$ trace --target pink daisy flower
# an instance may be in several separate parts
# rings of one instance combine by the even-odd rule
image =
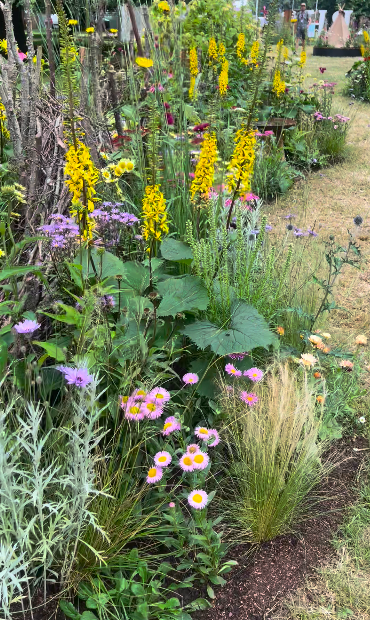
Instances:
[[[204,427],[198,426],[200,427],[196,427],[194,432],[196,436],[200,439],[204,439],[204,440],[209,438],[209,430]]]
[[[163,475],[163,470],[159,467],[153,467],[149,469],[148,474],[146,480],[148,484],[153,484],[161,480],[161,479]]]
[[[145,418],[145,414],[142,412],[140,403],[139,402],[135,402],[133,399],[129,399],[127,403],[126,402],[125,413],[125,418],[129,420],[133,420],[138,421],[142,420]]]
[[[206,492],[202,490],[194,490],[189,494],[188,498],[188,502],[190,506],[196,509],[202,509],[207,505],[208,501],[208,496]]]
[[[186,373],[183,377],[182,379],[185,384],[194,384],[198,382],[199,380],[199,378],[197,374],[193,373]]]
[[[169,417],[165,419],[164,426],[162,432],[163,435],[166,436],[177,430],[181,430],[181,423],[173,416],[169,416]]]
[[[148,395],[148,398],[155,401],[158,404],[162,403],[163,404],[169,401],[171,397],[169,392],[163,388],[161,387],[156,387],[151,390]]]
[[[199,452],[193,456],[194,469],[197,470],[202,470],[206,468],[208,466],[209,462],[209,455],[203,452]]]
[[[218,431],[215,429],[209,429],[208,431],[211,442],[208,442],[208,447],[214,447],[218,445],[220,441],[220,439]]]
[[[145,417],[146,417],[152,420],[159,418],[163,413],[163,408],[153,400],[146,400],[141,404],[140,409]]]
[[[263,371],[257,368],[251,368],[243,373],[244,376],[247,377],[254,382],[256,382],[260,381],[263,377]]]
[[[185,453],[179,460],[179,465],[183,471],[190,472],[194,471],[194,466],[193,455],[189,454],[190,453]]]
[[[242,376],[242,372],[234,367],[234,365],[230,363],[227,363],[225,367],[225,371],[230,375],[236,376],[238,377]]]
[[[154,456],[154,460],[155,464],[156,465],[161,468],[168,466],[171,462],[172,460],[172,456],[166,451],[160,451]]]
[[[131,396],[134,400],[143,401],[146,399],[147,395],[147,393],[145,389],[143,388],[139,388],[135,390],[134,391]]]
[[[198,453],[199,451],[200,453],[200,446],[197,444],[191,444],[187,446],[187,453],[193,455]]]
[[[175,508],[175,503],[174,502],[170,502],[169,504],[169,508]]]
[[[252,406],[258,402],[258,398],[256,394],[252,393],[249,393],[245,391],[240,392],[240,396],[241,400],[247,404],[247,405]]]

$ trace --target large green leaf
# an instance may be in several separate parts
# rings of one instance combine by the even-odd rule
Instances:
[[[174,239],[170,237],[166,237],[163,241],[160,247],[161,255],[167,260],[176,261],[193,260],[193,254],[191,249],[189,245],[179,240]]]
[[[188,275],[180,278],[170,278],[158,283],[157,289],[162,297],[160,304],[157,311],[157,316],[175,316],[177,313],[192,310],[206,310],[209,302],[207,291],[201,279],[195,276]]]
[[[43,278],[40,267],[41,266],[30,265],[26,266],[11,267],[0,271],[0,282],[11,277],[15,277],[27,275],[29,273],[33,273],[38,276]]]
[[[208,321],[198,321],[185,327],[181,332],[186,335],[201,349],[205,349],[208,347],[218,355],[228,355],[232,353],[241,353],[246,351],[250,351],[258,347],[267,347],[275,343],[277,340],[276,336],[270,331],[267,323],[263,317],[259,314],[255,308],[244,302],[237,301],[232,305],[230,325],[228,329],[224,329],[217,326]]]
[[[124,262],[114,255],[107,251],[102,255],[98,254],[96,248],[92,248],[90,256],[90,261],[87,250],[82,250],[82,256],[78,254],[72,267],[77,267],[76,275],[70,268],[70,273],[77,284],[81,285],[81,279],[78,270],[78,266],[82,264],[82,273],[84,277],[95,277],[96,275],[92,264],[92,260],[99,278],[103,280],[115,279],[111,284],[117,284],[116,276],[122,276],[121,290],[126,291],[131,291],[131,294],[136,293],[141,293],[146,289],[149,284],[149,269],[141,264],[133,261]]]
[[[66,359],[63,350],[54,343],[50,342],[33,341],[33,344],[35,344],[44,349],[49,356],[50,357],[54,359],[58,362],[63,361]]]

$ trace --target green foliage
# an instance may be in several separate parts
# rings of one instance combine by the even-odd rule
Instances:
[[[356,61],[346,75],[347,80],[346,93],[353,98],[368,101],[370,101],[370,60],[362,61]]]
[[[199,321],[184,328],[183,333],[193,340],[198,347],[203,350],[209,347],[218,355],[222,356],[234,353],[240,353],[260,347],[268,347],[273,344],[276,340],[275,336],[270,331],[266,322],[253,307],[249,306],[243,302],[236,301],[231,307],[231,317],[229,326],[222,329],[216,325],[206,321]]]
[[[254,173],[252,181],[252,191],[264,200],[271,200],[277,196],[285,193],[292,187],[294,180],[300,173],[294,170],[283,158],[283,151],[277,145],[275,140],[272,140],[270,144],[263,143],[257,153]]]

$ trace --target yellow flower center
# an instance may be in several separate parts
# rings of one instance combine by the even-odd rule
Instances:
[[[167,457],[165,456],[160,456],[158,459],[159,462],[165,462],[167,459]]]
[[[193,463],[191,458],[186,456],[185,456],[183,460],[183,464],[187,466],[191,466],[192,464]]]
[[[194,458],[194,461],[198,464],[199,464],[203,463],[205,459],[204,460],[204,455],[200,454],[196,454]]]
[[[151,468],[148,473],[148,477],[152,478],[153,476],[154,478],[157,472],[156,468]]]
[[[128,396],[122,396],[122,403],[126,403],[128,400]]]
[[[153,403],[148,403],[147,405],[147,409],[152,412],[156,410],[156,405]]]
[[[142,390],[138,390],[137,392],[137,396],[144,396],[144,397],[146,396],[146,392],[145,391],[141,389]]]
[[[189,453],[194,454],[197,452],[197,448],[195,447],[191,447],[188,449]]]
[[[200,433],[208,435],[206,434],[208,434],[208,430],[204,428],[200,428],[199,431]]]
[[[253,402],[253,397],[249,396],[248,395],[247,400],[251,402],[252,400]]]
[[[156,395],[155,393],[155,398],[158,399],[163,399],[163,395],[161,393],[157,393]]]
[[[198,494],[193,495],[192,500],[196,503],[201,503],[203,498],[202,497],[201,495],[197,493]]]
[[[166,430],[172,426],[172,423],[166,423],[164,426],[163,430]]]

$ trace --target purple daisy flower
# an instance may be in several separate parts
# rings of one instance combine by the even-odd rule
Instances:
[[[57,369],[64,374],[66,381],[69,385],[75,385],[78,387],[84,388],[92,382],[93,376],[88,373],[88,369],[86,367],[80,368],[74,368],[63,366],[58,366]]]
[[[40,327],[40,325],[35,321],[29,319],[25,319],[24,321],[14,325],[14,328],[18,334],[28,334],[32,333]]]

